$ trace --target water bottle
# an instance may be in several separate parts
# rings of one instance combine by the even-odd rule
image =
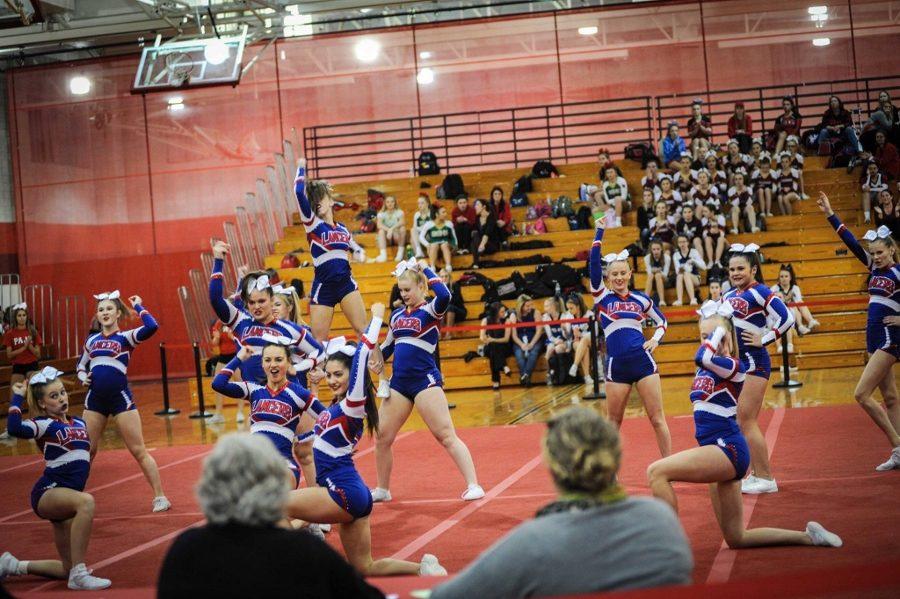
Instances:
[[[555,296],[558,297],[562,297],[562,292],[561,287],[558,281],[555,284]]]

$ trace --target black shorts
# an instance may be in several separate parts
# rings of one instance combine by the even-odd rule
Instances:
[[[12,364],[12,374],[16,374],[24,376],[31,372],[36,372],[40,369],[38,360],[33,362],[25,364]]]

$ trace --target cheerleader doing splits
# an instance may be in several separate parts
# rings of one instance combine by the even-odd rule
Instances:
[[[733,324],[740,332],[737,343],[738,355],[745,369],[745,379],[738,406],[738,421],[749,445],[753,474],[742,482],[743,493],[753,494],[778,492],[778,487],[771,472],[765,439],[758,425],[758,417],[764,398],[771,370],[770,356],[765,346],[784,335],[794,325],[794,319],[787,307],[763,281],[756,244],[733,244],[730,248],[728,267],[732,288],[724,294],[724,300],[730,302],[734,311]],[[772,330],[763,332],[769,322],[773,324]]]
[[[77,376],[88,389],[82,416],[86,424],[91,442],[91,459],[97,454],[101,437],[110,417],[113,418],[126,446],[141,468],[154,493],[153,512],[167,511],[171,506],[163,491],[157,463],[146,449],[143,438],[141,420],[127,378],[127,373],[132,351],[142,342],[150,338],[158,329],[157,323],[151,314],[143,307],[140,296],[130,296],[129,301],[142,320],[142,326],[122,332],[118,323],[129,314],[128,310],[120,298],[119,290],[94,296],[97,300],[96,317],[102,330],[87,337],[77,368]]]
[[[334,396],[332,404],[327,408],[316,399],[312,399],[309,409],[317,418],[312,442],[319,487],[298,489],[290,494],[286,508],[287,517],[314,522],[340,523],[339,532],[347,559],[361,574],[373,576],[396,575],[447,575],[434,556],[426,554],[420,563],[391,559],[372,560],[369,518],[373,504],[372,496],[355,467],[352,456],[365,428],[371,433],[378,430],[379,420],[375,402],[375,391],[367,370],[367,363],[371,350],[377,343],[384,312],[384,304],[372,304],[372,320],[358,346],[344,345],[343,338],[333,339],[326,350],[325,379]]]
[[[590,268],[591,290],[606,340],[607,352],[605,385],[609,417],[620,428],[623,419],[628,396],[634,385],[643,402],[654,431],[661,455],[666,456],[671,452],[671,440],[662,405],[660,379],[657,366],[652,356],[667,328],[666,319],[647,295],[627,288],[632,274],[628,261],[628,250],[602,258],[603,219],[598,219],[595,237],[590,253]],[[642,324],[648,316],[656,322],[657,328],[651,339],[644,339]],[[604,283],[603,262],[606,266],[606,274],[610,287]]]
[[[701,345],[695,356],[697,370],[690,394],[695,425],[695,436],[699,447],[682,451],[651,464],[648,470],[648,477],[653,495],[667,502],[677,511],[677,499],[671,483],[676,481],[696,483],[710,483],[710,494],[714,512],[727,544],[733,549],[775,545],[809,545],[841,547],[842,539],[815,522],[808,522],[805,532],[773,528],[746,529],[743,520],[743,509],[740,482],[749,467],[750,459],[749,449],[736,420],[738,398],[745,380],[745,364],[731,356],[735,345],[730,318],[733,312],[730,303],[705,302],[700,311]]]
[[[887,461],[876,467],[877,471],[886,471],[900,468],[900,402],[892,369],[900,356],[900,269],[896,262],[897,246],[887,227],[882,226],[876,231],[868,231],[864,238],[868,243],[868,251],[864,249],[832,210],[827,195],[821,191],[817,203],[846,245],[871,273],[868,283],[869,299],[866,332],[866,340],[869,359],[854,392],[854,397],[885,435],[893,449]],[[876,387],[880,389],[886,410],[871,396]]]
[[[0,581],[9,576],[29,574],[57,579],[68,579],[68,588],[78,590],[99,590],[110,586],[110,580],[92,576],[84,563],[94,517],[94,498],[83,491],[90,471],[90,438],[84,421],[68,415],[68,396],[58,370],[48,366],[31,377],[27,390],[24,383],[18,382],[12,386],[12,397],[7,423],[9,434],[15,437],[35,440],[45,459],[45,471],[31,491],[31,506],[37,517],[50,521],[54,529],[54,537],[60,560],[19,560],[7,552],[0,555]],[[29,409],[34,418],[23,420],[21,412],[26,392]]]
[[[485,492],[478,483],[474,464],[467,446],[457,435],[450,415],[441,375],[434,358],[439,340],[439,322],[449,306],[451,292],[439,277],[424,262],[418,263],[413,258],[399,264],[394,272],[397,279],[403,306],[392,312],[386,339],[382,346],[382,352],[386,359],[393,355],[393,370],[389,385],[391,394],[383,400],[379,412],[379,426],[376,435],[376,452],[377,486],[372,492],[375,501],[391,501],[389,486],[393,462],[392,445],[398,432],[416,406],[426,425],[451,456],[468,485],[461,498],[467,501],[483,498]],[[426,283],[436,296],[429,302],[425,301]]]

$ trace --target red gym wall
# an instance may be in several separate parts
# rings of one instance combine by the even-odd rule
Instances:
[[[895,3],[885,1],[731,0],[666,3],[373,32],[279,41],[268,48],[235,88],[221,87],[135,96],[129,94],[138,58],[130,57],[8,71],[17,236],[3,228],[0,254],[15,251],[24,283],[51,283],[58,294],[89,294],[112,288],[141,295],[163,324],[159,340],[182,343],[187,337],[174,288],[187,282],[186,270],[199,264],[199,251],[208,248],[210,236],[222,236],[222,221],[231,218],[291,129],[324,124],[640,95],[652,95],[896,74],[900,34]],[[353,47],[362,34],[380,41],[383,51],[375,62],[363,65],[354,56]],[[78,74],[89,77],[94,84],[88,96],[70,96],[67,80]],[[812,4],[829,6],[828,20],[817,25],[806,10]],[[156,372],[156,357],[149,355],[135,364],[135,374]],[[432,67],[436,79],[429,85],[416,84],[417,69]],[[186,109],[176,112],[167,110],[167,99],[182,95]],[[578,27],[598,26],[596,36],[578,35]],[[829,46],[812,47],[813,37],[830,37]],[[245,61],[261,51],[258,45],[247,49]],[[187,364],[177,359],[176,371]]]

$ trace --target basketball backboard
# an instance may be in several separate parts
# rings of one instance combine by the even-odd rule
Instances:
[[[242,70],[242,59],[247,29],[241,35],[233,37],[209,38],[181,41],[148,47],[143,49],[131,92],[135,94],[193,87],[219,85],[238,85]]]

